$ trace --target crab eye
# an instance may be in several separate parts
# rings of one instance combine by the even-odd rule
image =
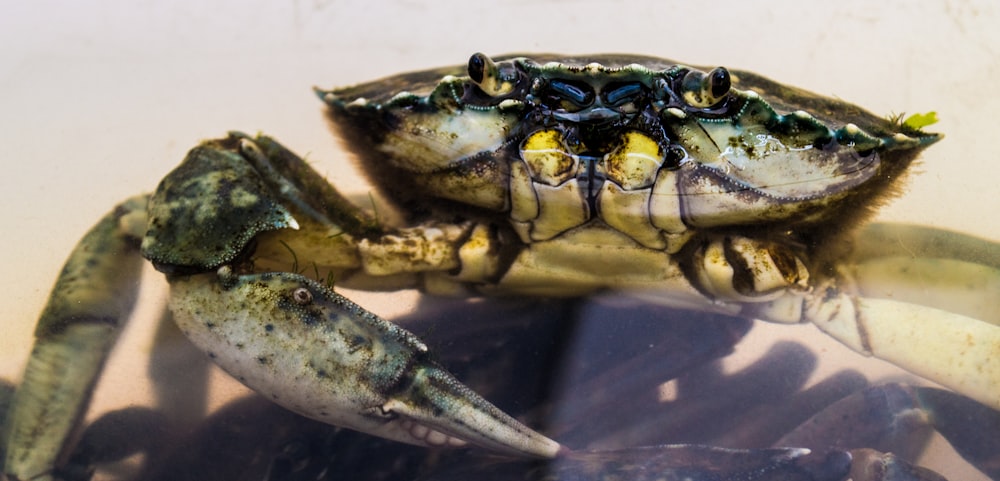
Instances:
[[[728,93],[731,87],[731,79],[728,70],[723,67],[718,67],[709,72],[709,90],[712,96],[716,98],[722,97]]]
[[[468,64],[468,74],[471,81],[477,85],[482,92],[492,97],[500,97],[508,94],[514,89],[516,78],[508,78],[503,75],[499,67],[487,55],[480,53],[475,53],[470,58]]]
[[[731,77],[727,69],[723,67],[717,67],[707,74],[697,70],[691,70],[684,77],[681,84],[684,99],[690,106],[703,109],[712,107],[720,103],[731,90]]]
[[[549,91],[561,102],[563,108],[570,111],[577,110],[588,106],[593,102],[595,95],[593,90],[588,87],[560,80],[552,80],[548,86]]]
[[[468,64],[468,72],[469,76],[475,83],[479,84],[483,82],[487,67],[487,66],[493,62],[485,55],[481,53],[475,53],[470,58]]]

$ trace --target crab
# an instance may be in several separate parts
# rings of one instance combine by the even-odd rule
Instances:
[[[369,213],[342,195],[301,159],[271,138],[236,133],[200,144],[153,192],[123,201],[86,234],[68,260],[38,323],[36,344],[8,417],[5,474],[11,480],[50,479],[67,456],[84,406],[120,324],[131,312],[140,262],[147,258],[169,280],[171,315],[187,337],[233,377],[275,403],[311,419],[404,443],[443,448],[471,445],[509,456],[543,459],[602,459],[615,453],[583,454],[526,426],[468,388],[440,365],[422,340],[335,293],[333,287],[386,290],[413,289],[444,296],[573,298],[611,291],[624,292],[660,306],[781,323],[811,323],[858,352],[882,358],[997,410],[1000,406],[1000,318],[986,291],[965,305],[897,289],[913,271],[948,272],[957,285],[979,285],[1000,278],[995,243],[906,227],[863,228],[864,221],[894,192],[918,153],[942,137],[922,130],[921,120],[883,119],[850,104],[782,85],[748,72],[687,66],[663,59],[625,55],[501,57],[474,54],[467,65],[410,73],[347,88],[315,91],[328,106],[331,121],[375,186],[392,202],[396,218]],[[880,274],[903,272],[885,292]],[[788,460],[804,453],[788,449],[773,455]],[[932,260],[913,259],[911,253],[935,254]]]

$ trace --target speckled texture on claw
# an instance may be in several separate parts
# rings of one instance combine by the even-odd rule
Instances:
[[[212,268],[234,260],[255,235],[266,231],[283,228],[297,228],[297,223],[288,210],[277,201],[276,197],[260,174],[238,152],[238,138],[232,136],[222,141],[207,143],[192,150],[183,163],[163,180],[150,201],[149,214],[149,226],[142,244],[143,256],[160,265]]]
[[[477,395],[429,359],[427,347],[410,333],[370,313],[318,283],[295,274],[279,273],[237,275],[225,266],[216,273],[173,278],[171,308],[181,331],[230,374],[278,404],[314,419],[413,444],[436,446],[459,446],[470,443],[501,451],[540,457],[553,457],[560,445],[528,429]]]

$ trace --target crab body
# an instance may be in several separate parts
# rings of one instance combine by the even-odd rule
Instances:
[[[580,296],[602,291],[638,291],[658,305],[788,323],[812,322],[852,348],[890,360],[996,408],[1000,406],[1000,367],[994,355],[1000,342],[995,312],[949,313],[913,302],[870,298],[857,286],[851,262],[857,228],[893,192],[920,151],[941,138],[896,119],[883,119],[847,103],[781,85],[748,72],[689,67],[661,59],[624,55],[507,57],[495,60],[476,53],[465,66],[412,73],[341,89],[316,91],[328,106],[331,121],[374,185],[392,202],[399,221],[386,222],[351,203],[302,160],[270,138],[234,134],[198,145],[152,194],[123,203],[88,234],[71,257],[40,323],[38,345],[12,412],[6,471],[13,479],[50,475],[85,402],[117,325],[131,307],[106,294],[134,276],[133,268],[106,261],[108,250],[150,260],[171,282],[170,312],[188,337],[234,377],[281,405],[313,419],[413,444],[442,447],[472,444],[508,454],[540,458],[569,457],[570,449],[524,426],[470,390],[437,364],[422,341],[333,292],[331,285],[382,290],[418,288],[430,293],[467,296]],[[93,353],[85,364],[65,363],[66,351]],[[56,392],[58,400],[33,406]],[[776,454],[798,458],[800,451]]]
[[[388,93],[380,82],[320,93],[329,104],[331,117],[371,180],[416,222],[457,212],[508,231],[499,246],[501,262],[480,290],[578,295],[605,288],[639,287],[680,291],[670,280],[681,275],[699,291],[710,293],[715,286],[699,285],[692,253],[715,233],[754,230],[754,238],[783,246],[814,270],[851,231],[898,179],[921,149],[939,138],[851,107],[779,85],[755,75],[718,68],[708,73],[656,58],[621,56],[512,58],[498,64],[479,53],[470,60],[468,77],[457,77],[462,70],[414,74],[398,92]],[[591,248],[600,248],[600,259],[582,262]],[[794,261],[781,274],[798,276]],[[557,256],[566,249],[578,255]],[[545,280],[549,272],[561,278]],[[781,98],[773,105],[763,99]]]

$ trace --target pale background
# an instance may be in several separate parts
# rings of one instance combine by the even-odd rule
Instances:
[[[356,176],[342,172],[337,147],[328,132],[310,87],[344,85],[411,69],[462,63],[474,52],[549,51],[571,53],[614,51],[656,55],[691,63],[749,69],[787,83],[850,100],[878,113],[938,111],[941,121],[931,129],[948,135],[925,155],[906,195],[882,211],[882,218],[942,226],[1000,240],[996,155],[1000,37],[998,7],[991,0],[932,2],[850,0],[831,2],[768,1],[744,2],[637,1],[633,2],[516,0],[504,2],[334,1],[16,2],[0,1],[0,166],[0,266],[1,378],[17,379],[30,346],[32,324],[65,257],[79,237],[115,203],[135,193],[148,191],[201,139],[220,136],[230,129],[269,133],[336,175],[336,184],[363,193]],[[130,402],[117,398],[117,390],[144,391],[142,365],[126,361],[109,374],[96,399],[111,406]],[[148,335],[139,332],[157,306],[155,296],[117,354],[120,359],[141,359],[148,350]],[[377,296],[359,298],[377,312],[388,316],[407,305],[380,306]],[[846,356],[836,343],[817,347],[831,358]],[[788,330],[804,335],[811,327]]]

